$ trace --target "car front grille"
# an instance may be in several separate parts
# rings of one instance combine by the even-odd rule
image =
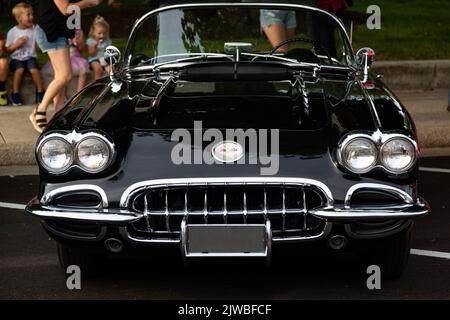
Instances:
[[[243,184],[187,185],[159,186],[155,188],[144,188],[131,197],[129,203],[129,210],[143,214],[143,218],[127,226],[127,231],[131,238],[139,240],[179,240],[181,224],[184,218],[187,224],[264,224],[268,219],[271,224],[273,239],[306,238],[314,238],[323,234],[326,222],[307,213],[311,210],[326,206],[327,198],[320,189],[310,185],[291,185],[284,183],[278,184]]]

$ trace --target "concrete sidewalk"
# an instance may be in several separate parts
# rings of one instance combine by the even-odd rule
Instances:
[[[448,92],[443,90],[438,91],[416,92],[404,91],[396,92],[399,97],[413,116],[418,129],[420,145],[424,155],[431,155],[450,154],[450,112],[447,111],[447,102]],[[8,166],[35,165],[34,149],[36,141],[39,136],[33,128],[28,118],[34,106],[24,106],[22,107],[4,107],[0,108],[0,166]],[[49,110],[49,115],[52,116],[52,110]]]

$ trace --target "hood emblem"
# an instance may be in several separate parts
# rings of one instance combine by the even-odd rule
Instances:
[[[214,158],[218,161],[225,163],[229,163],[237,161],[243,157],[244,153],[244,149],[240,144],[233,141],[222,141],[214,146],[212,149],[212,154]]]

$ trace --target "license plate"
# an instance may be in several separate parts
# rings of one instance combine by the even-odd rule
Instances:
[[[270,224],[234,225],[207,225],[185,224],[183,221],[181,240],[183,254],[187,257],[268,257],[270,253],[271,241],[271,235]]]

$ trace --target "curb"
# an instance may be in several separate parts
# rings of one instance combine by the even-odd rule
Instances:
[[[4,144],[0,145],[0,166],[13,166],[13,165],[17,166],[36,165],[35,152],[35,143],[15,143],[13,144]]]
[[[375,62],[372,68],[372,71],[383,76],[383,80],[392,90],[425,90],[446,89],[450,89],[450,60],[417,60],[413,61],[385,61]]]

